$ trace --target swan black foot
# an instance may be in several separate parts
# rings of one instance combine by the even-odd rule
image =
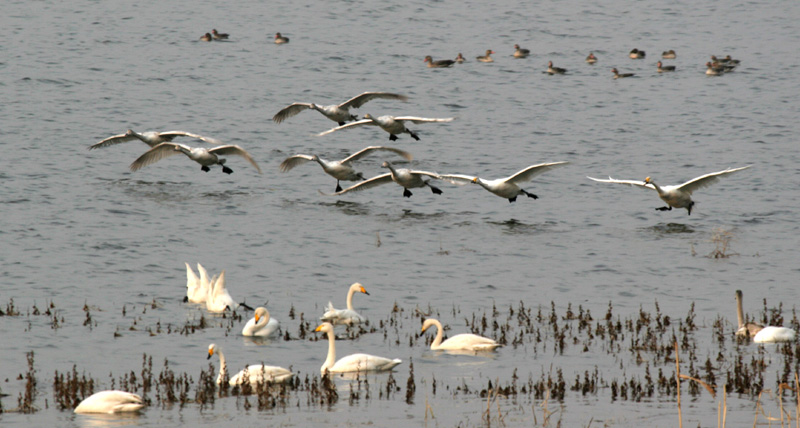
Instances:
[[[410,198],[413,195],[408,189],[404,188],[403,196],[406,197]]]
[[[665,206],[667,207],[664,207],[654,208],[659,211],[671,211],[672,209],[672,207],[670,206]]]
[[[534,194],[527,192],[523,190],[523,192],[527,197],[535,199],[538,199],[538,196]]]
[[[391,141],[395,141],[399,138],[394,134],[390,134],[389,138],[390,140]]]
[[[337,183],[336,187],[335,192],[339,192],[343,190],[340,185],[338,180],[337,179]]]
[[[690,205],[687,207],[688,215],[691,215],[692,210],[695,203],[692,201]]]
[[[508,198],[510,204],[511,203],[512,203],[516,201],[517,199],[517,197],[515,196],[511,198]]]
[[[340,121],[339,120],[338,125],[341,126],[345,125],[346,122]]]
[[[420,139],[417,135],[409,131],[409,133],[413,139],[414,138],[417,141],[421,140]]]
[[[229,168],[228,167],[223,165],[222,168],[223,172],[227,174],[232,174],[233,172],[233,170]]]
[[[207,166],[203,166],[202,165],[201,170],[205,172],[209,172],[210,170],[211,169]]]
[[[428,187],[430,187],[433,193],[438,195],[444,193],[439,188],[432,186],[428,184]]]

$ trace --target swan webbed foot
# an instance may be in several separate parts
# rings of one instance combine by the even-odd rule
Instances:
[[[408,189],[404,188],[403,196],[406,197],[410,198],[413,195]]]
[[[389,138],[390,140],[391,141],[395,141],[399,138],[394,134],[390,134]]]
[[[695,203],[693,200],[687,208],[688,214],[689,215],[691,215],[692,210]]]
[[[222,168],[223,172],[227,174],[232,174],[233,172],[233,170],[229,168],[228,167],[223,165]]]
[[[184,296],[183,301],[185,303],[187,303],[189,301],[188,296]]]
[[[413,139],[414,138],[417,141],[421,140],[420,139],[417,135],[410,131],[409,132],[409,133]]]
[[[538,199],[538,196],[534,194],[527,192],[523,190],[523,191],[527,197],[535,199]]]
[[[516,201],[517,199],[517,197],[515,196],[511,198],[508,198],[509,203],[512,203]]]
[[[339,120],[338,125],[341,126],[345,125],[346,122],[340,121]]]
[[[201,170],[205,172],[209,172],[210,170],[210,168],[209,167],[204,165],[204,166],[201,167]]]
[[[667,206],[665,207],[660,207],[656,208],[656,210],[661,211],[671,211],[672,209],[672,207],[671,206]]]
[[[343,190],[340,185],[338,180],[337,179],[337,184],[335,190],[335,192],[339,192]]]
[[[433,193],[438,195],[444,193],[439,188],[429,185],[428,185],[431,189]]]

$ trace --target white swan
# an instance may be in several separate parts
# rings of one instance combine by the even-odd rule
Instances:
[[[341,191],[339,181],[354,181],[365,180],[361,172],[356,172],[352,165],[352,163],[376,151],[389,151],[397,154],[408,160],[412,160],[412,155],[406,152],[392,147],[374,146],[369,146],[339,161],[327,161],[316,155],[311,155],[299,154],[289,157],[282,162],[279,167],[281,172],[287,172],[297,166],[305,163],[309,161],[314,161],[318,162],[327,174],[337,179],[336,192]]]
[[[742,302],[742,290],[736,290],[737,315],[739,328],[736,333],[737,336],[752,338],[754,342],[759,343],[790,342],[795,340],[795,330],[785,327],[768,326],[764,327],[756,323],[745,323]]]
[[[78,414],[95,413],[107,413],[134,412],[138,411],[144,407],[143,400],[139,395],[123,391],[115,390],[108,390],[95,393],[82,401],[73,411]]]
[[[460,350],[483,351],[490,351],[500,346],[495,340],[477,335],[469,333],[460,334],[453,336],[442,342],[443,334],[443,327],[437,319],[429,318],[424,321],[421,330],[423,333],[429,328],[433,326],[438,329],[434,340],[431,345],[431,350]]]
[[[280,323],[275,319],[271,317],[269,311],[263,307],[259,307],[255,310],[254,317],[247,322],[242,331],[242,336],[251,336],[266,337],[271,335],[277,331]]]
[[[353,297],[356,292],[363,293],[369,295],[369,294],[361,283],[353,283],[348,290],[346,302],[347,302],[347,309],[338,310],[334,308],[332,302],[329,302],[326,311],[320,319],[325,322],[329,322],[335,325],[342,324],[350,325],[365,322],[366,318],[357,313],[353,308]]]
[[[227,290],[225,283],[225,271],[223,270],[217,278],[213,281],[211,290],[206,301],[206,307],[208,311],[218,313],[222,312],[228,309],[232,311],[237,307],[237,305]]]
[[[215,147],[211,149],[201,148],[195,148],[185,145],[176,143],[166,142],[157,145],[146,152],[133,162],[130,166],[131,171],[137,171],[143,167],[175,154],[182,153],[202,166],[201,170],[207,172],[210,170],[209,166],[216,165],[221,165],[224,173],[231,174],[233,170],[224,165],[226,160],[219,157],[221,155],[236,155],[244,158],[261,173],[260,169],[249,153],[237,145],[226,145]]]
[[[207,142],[216,145],[221,145],[222,142],[214,138],[209,137],[184,131],[172,131],[164,132],[150,131],[142,133],[138,133],[128,128],[127,133],[111,136],[89,147],[90,150],[109,146],[137,139],[147,144],[148,146],[153,147],[161,143],[170,142],[177,137],[189,137]]]
[[[209,294],[209,286],[210,284],[207,272],[200,263],[197,264],[199,275],[199,279],[188,263],[186,263],[187,283],[187,295],[183,302],[200,303],[205,303]]]
[[[407,133],[416,140],[421,140],[417,135],[405,127],[404,121],[409,121],[416,124],[436,122],[451,122],[455,118],[427,118],[408,116],[393,116],[387,115],[378,117],[374,117],[369,114],[365,114],[363,119],[345,124],[317,134],[319,136],[323,136],[342,129],[367,125],[374,126],[378,126],[385,131],[390,134],[389,140],[397,140],[397,134]]]
[[[243,384],[247,380],[251,386],[255,387],[259,383],[267,382],[268,383],[281,383],[289,380],[293,377],[293,373],[289,370],[278,366],[270,366],[262,364],[254,364],[248,366],[230,378],[229,383],[230,386],[235,386]],[[227,373],[226,361],[224,355],[219,347],[213,343],[208,346],[208,360],[216,353],[220,361],[220,368],[216,383],[220,384]]]
[[[349,108],[357,108],[374,99],[391,99],[407,101],[408,97],[399,94],[384,92],[365,92],[337,105],[320,106],[313,103],[302,103],[296,102],[284,108],[274,115],[273,121],[279,123],[308,109],[313,109],[319,112],[332,121],[337,122],[340,126],[349,121],[358,120],[356,116],[350,114]]]
[[[414,188],[429,187],[434,194],[442,194],[442,191],[429,183],[431,178],[436,179],[443,179],[440,175],[436,173],[402,168],[395,168],[390,162],[383,162],[382,167],[390,169],[390,173],[380,175],[354,185],[346,189],[337,192],[332,195],[339,195],[353,191],[359,191],[389,183],[393,181],[404,188],[403,197],[411,197],[412,193],[407,189]]]
[[[331,373],[364,372],[375,371],[386,371],[390,370],[402,362],[400,359],[392,359],[361,353],[349,355],[336,361],[336,354],[334,328],[332,324],[325,322],[318,326],[314,331],[327,333],[329,344],[327,357],[320,370],[323,375],[327,370]]]
[[[642,187],[658,191],[659,197],[669,206],[656,208],[656,210],[663,211],[668,211],[674,208],[686,208],[690,216],[690,214],[695,203],[691,198],[693,191],[706,187],[718,181],[720,177],[729,174],[749,168],[750,165],[743,167],[730,169],[711,173],[698,177],[679,185],[665,186],[659,186],[648,176],[644,181],[626,180],[618,180],[610,177],[606,180],[587,177],[592,180],[600,182],[623,184]]]
[[[516,201],[518,195],[524,195],[534,199],[539,199],[536,195],[528,192],[518,186],[519,184],[530,181],[532,178],[552,169],[562,166],[569,162],[553,162],[529,166],[507,178],[491,180],[485,180],[479,177],[457,174],[447,174],[441,175],[441,179],[455,184],[461,185],[469,183],[476,183],[497,196],[508,199],[510,203]]]

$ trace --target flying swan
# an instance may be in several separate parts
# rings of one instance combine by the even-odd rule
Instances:
[[[263,307],[259,307],[255,310],[254,317],[247,322],[242,331],[242,335],[245,336],[268,337],[277,331],[280,323],[275,319],[271,317],[269,311]]]
[[[164,132],[150,131],[142,133],[138,133],[128,128],[127,133],[111,136],[89,147],[89,150],[106,147],[120,143],[136,140],[139,140],[147,144],[148,146],[153,147],[161,143],[170,142],[177,137],[189,137],[207,142],[214,145],[220,145],[223,143],[217,139],[183,131],[172,131]]]
[[[527,192],[519,186],[522,183],[527,182],[539,175],[550,170],[567,164],[569,162],[553,162],[529,166],[509,177],[492,180],[485,180],[479,177],[457,174],[449,174],[441,175],[441,179],[458,185],[462,185],[472,183],[478,184],[485,189],[494,194],[500,197],[508,199],[510,203],[515,202],[518,195],[524,195],[534,199],[538,199],[537,195]]]
[[[338,310],[334,308],[332,302],[329,302],[326,311],[320,319],[325,322],[329,322],[335,325],[343,324],[350,325],[364,322],[367,320],[353,309],[353,297],[356,292],[363,293],[369,295],[369,294],[361,283],[353,283],[348,290],[346,302],[347,302],[347,309]]]
[[[696,190],[709,186],[718,181],[720,177],[729,174],[750,168],[750,165],[744,167],[729,169],[711,173],[698,177],[679,185],[663,186],[658,185],[648,176],[644,181],[626,180],[618,180],[610,177],[606,180],[586,177],[598,182],[624,184],[642,187],[654,190],[658,192],[660,198],[667,203],[667,207],[660,207],[655,209],[661,211],[668,211],[674,208],[686,208],[689,216],[695,203],[691,198],[692,193]]]
[[[195,148],[185,145],[176,143],[166,142],[157,145],[146,152],[133,162],[130,166],[131,171],[136,171],[144,167],[160,160],[178,153],[183,153],[192,160],[200,164],[202,170],[206,172],[210,171],[209,166],[220,164],[224,173],[231,174],[233,170],[224,165],[226,160],[218,157],[222,155],[236,155],[244,158],[261,173],[260,169],[249,153],[237,145],[226,145],[215,147],[211,149],[201,148]]]
[[[736,333],[737,336],[752,338],[755,343],[763,343],[786,342],[794,341],[795,337],[795,331],[790,328],[785,327],[767,326],[765,327],[755,323],[745,323],[742,305],[742,290],[736,290],[737,315],[739,328]]]
[[[332,105],[322,106],[312,103],[304,103],[296,102],[284,108],[274,115],[273,121],[279,123],[308,109],[316,110],[332,121],[337,122],[340,126],[349,121],[358,120],[357,116],[350,114],[349,108],[357,108],[374,99],[392,99],[406,101],[409,97],[399,94],[384,92],[365,92],[337,105]]]
[[[363,372],[374,371],[386,371],[390,370],[402,362],[400,359],[391,359],[362,353],[354,354],[344,357],[336,362],[336,354],[334,328],[332,324],[325,322],[318,326],[314,331],[327,333],[329,344],[327,357],[320,370],[323,375],[327,371],[331,373]]]
[[[123,391],[115,390],[108,390],[95,393],[85,399],[74,409],[74,413],[80,414],[93,413],[106,413],[110,414],[124,412],[136,412],[143,408],[144,404],[142,399],[139,395]]]
[[[229,383],[230,386],[237,386],[247,382],[254,387],[259,383],[281,383],[290,380],[294,374],[287,369],[280,367],[261,364],[254,364],[248,366],[230,378]],[[226,361],[224,355],[219,347],[213,343],[208,346],[208,355],[207,359],[209,359],[215,354],[219,355],[220,364],[220,368],[216,383],[221,384],[227,372]]]
[[[365,114],[363,119],[345,124],[317,134],[319,136],[323,136],[342,129],[367,125],[374,126],[378,126],[385,131],[390,134],[389,140],[394,141],[398,139],[397,134],[407,133],[417,141],[421,139],[414,133],[405,127],[404,121],[409,121],[416,124],[436,122],[451,122],[455,118],[427,118],[408,116],[393,116],[387,115],[378,117],[374,117],[369,114]]]
[[[449,338],[442,343],[443,329],[441,324],[437,319],[429,318],[424,321],[421,332],[424,332],[432,326],[437,328],[436,336],[431,345],[431,350],[459,350],[482,351],[490,351],[500,346],[495,340],[470,333],[459,334]]]
[[[403,196],[411,198],[412,194],[408,189],[413,188],[429,187],[434,194],[442,194],[442,191],[429,183],[431,178],[436,179],[442,179],[442,177],[437,173],[399,168],[395,168],[390,162],[383,162],[382,167],[388,168],[391,172],[377,176],[356,184],[346,189],[337,192],[331,195],[339,195],[354,191],[359,191],[389,183],[393,181],[404,188]]]

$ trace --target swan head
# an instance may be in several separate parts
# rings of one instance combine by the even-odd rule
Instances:
[[[321,324],[313,331],[318,332],[325,332],[323,333],[333,332],[333,328],[332,324],[328,322],[325,322]]]
[[[473,183],[477,184],[479,179],[480,178],[476,177],[472,179],[472,183]]]
[[[383,168],[391,168],[391,166],[390,162],[386,161],[384,161],[381,166]]]
[[[263,307],[258,307],[260,308],[257,308],[254,315],[256,323],[258,323],[259,322],[261,318],[263,318],[268,322],[270,319],[270,315],[267,309]]]
[[[132,129],[128,129],[125,134],[127,136],[134,136],[135,134],[133,130]]]
[[[362,117],[365,119],[373,119],[373,116],[371,114],[367,113]]]
[[[425,332],[430,327],[435,325],[435,320],[431,318],[429,318],[424,321],[424,322],[421,329],[421,332]]]
[[[644,181],[647,184],[652,184],[652,180],[651,177],[646,177]]]
[[[209,345],[208,350],[208,354],[207,359],[210,359],[214,354],[217,350],[217,349],[216,345],[212,343],[212,344]]]
[[[369,293],[368,293],[363,285],[359,283],[355,283],[351,285],[352,290],[353,289],[355,289],[355,291],[363,293],[369,295]]]

